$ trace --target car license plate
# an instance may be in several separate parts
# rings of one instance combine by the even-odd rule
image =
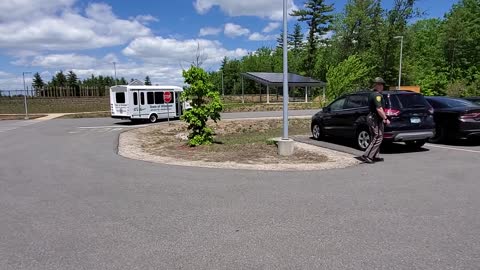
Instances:
[[[410,122],[414,124],[416,124],[421,123],[421,119],[418,117],[412,117],[411,119],[410,117]]]

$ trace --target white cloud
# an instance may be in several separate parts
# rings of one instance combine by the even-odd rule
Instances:
[[[250,1],[228,0],[195,0],[194,6],[198,13],[203,14],[207,13],[209,10],[215,6],[217,6],[224,12],[230,16],[255,16],[263,18],[267,18],[273,20],[281,20],[283,17],[283,6],[282,1],[276,0],[260,0]],[[297,8],[292,0],[288,0],[289,13],[293,10]]]
[[[201,28],[199,32],[199,36],[201,37],[205,36],[214,35],[214,36],[219,34],[222,30],[221,28],[209,27],[203,27],[205,28]]]
[[[267,33],[269,33],[279,28],[281,24],[278,22],[270,22],[263,30],[262,32]]]
[[[249,36],[249,40],[254,41],[263,41],[274,40],[277,38],[273,35],[264,35],[260,33],[256,32],[254,32]]]
[[[159,21],[158,18],[155,17],[151,15],[138,15],[138,16],[131,18],[133,17],[128,18],[131,20],[135,20],[143,24],[147,25],[151,22],[157,22]]]
[[[28,57],[24,57],[12,63],[12,64],[25,66],[38,67],[49,69],[59,69],[66,70],[87,68],[91,68],[97,66],[102,67],[100,66],[106,65],[110,66],[114,62],[119,62],[119,60],[115,54],[111,53],[107,54],[102,58],[96,58],[91,56],[85,55],[81,55],[74,53],[69,53],[67,54],[52,54],[40,55]]]
[[[92,57],[84,55],[78,55],[73,53],[71,54],[53,54],[42,56],[37,56],[32,60],[31,65],[36,67],[51,68],[61,68],[65,69],[82,68],[87,68],[92,66],[96,63],[96,59]]]
[[[31,50],[35,51],[44,50],[70,50],[89,49],[106,47],[124,44],[136,37],[150,35],[152,31],[137,20],[125,20],[117,18],[113,13],[110,6],[96,3],[88,5],[85,11],[85,16],[68,5],[73,3],[73,1],[62,0],[56,0],[56,2],[61,2],[65,5],[58,7],[52,7],[43,14],[35,13],[37,16],[15,17],[10,20],[0,20],[0,48],[5,48],[12,51],[23,50]],[[35,1],[23,0],[14,2],[29,2],[36,3],[45,1]],[[13,1],[6,1],[9,3]]]
[[[200,47],[200,53],[206,58],[205,63],[207,65],[216,65],[220,63],[224,57],[235,58],[241,57],[247,55],[247,50],[243,49],[228,50],[220,43],[221,42],[203,39],[195,39],[181,40],[169,38],[157,37],[140,37],[131,42],[123,51],[124,55],[141,59],[146,62],[151,63],[156,63],[162,66],[166,66],[170,65],[178,68],[182,65],[189,65],[195,58],[197,54],[197,48]]]
[[[69,8],[77,1],[75,0],[50,0],[46,1],[32,0],[2,0],[0,3],[0,22],[11,20],[23,20],[40,16],[50,15],[55,13],[58,11]]]
[[[128,81],[132,78],[143,80],[147,76],[149,76],[153,84],[174,85],[183,85],[182,69],[178,67],[166,66],[161,66],[154,64],[123,63],[116,66],[117,79],[123,77]],[[107,76],[114,76],[113,67],[109,66],[104,66],[100,68],[84,69],[74,69],[73,71],[81,78],[89,77],[93,74],[96,76],[100,75]]]
[[[332,30],[329,31],[323,35],[322,34],[321,39],[331,39],[333,36],[335,32]]]
[[[224,34],[227,36],[232,38],[241,36],[248,35],[250,32],[250,30],[239,25],[231,23],[227,23],[224,27]]]
[[[7,72],[1,71],[0,72],[0,78],[2,78],[11,76],[13,75]]]

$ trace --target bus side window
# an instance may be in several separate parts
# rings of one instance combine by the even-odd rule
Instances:
[[[134,92],[133,95],[133,103],[134,105],[138,105],[138,96],[137,92]]]
[[[164,102],[163,96],[163,92],[155,92],[155,104],[163,104]]]
[[[117,92],[116,95],[116,103],[123,104],[125,103],[125,93],[123,92]]]
[[[140,93],[141,105],[145,105],[145,101],[144,92],[142,92]]]
[[[147,104],[154,104],[154,93],[152,92],[147,92]]]

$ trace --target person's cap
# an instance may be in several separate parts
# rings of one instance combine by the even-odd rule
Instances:
[[[386,83],[381,77],[377,77],[374,79],[374,83],[377,84],[377,83],[380,84],[386,84]]]

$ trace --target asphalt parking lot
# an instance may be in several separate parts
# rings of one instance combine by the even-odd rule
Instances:
[[[383,152],[386,162],[337,170],[301,172],[272,172],[210,169],[167,166],[126,159],[115,154],[118,133],[136,127],[114,119],[90,119],[62,120],[28,123],[20,121],[0,121],[0,269],[478,269],[480,263],[480,179],[477,174],[480,161],[480,144],[438,145],[427,144],[420,152],[410,152],[400,145]],[[339,150],[354,151],[336,142],[313,142]],[[274,116],[278,113],[228,115],[224,118]]]

